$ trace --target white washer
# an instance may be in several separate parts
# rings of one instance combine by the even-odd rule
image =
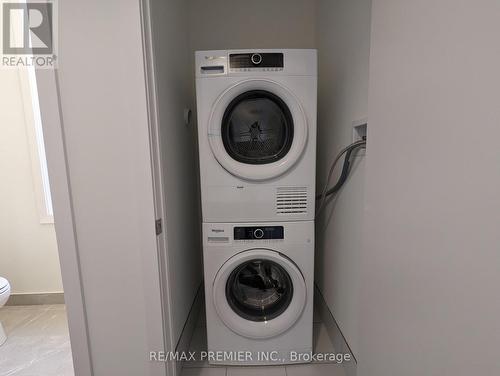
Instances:
[[[203,222],[288,221],[314,220],[316,139],[317,50],[221,50],[221,51],[196,51],[196,83],[199,149]]]
[[[298,222],[244,223],[203,223],[204,245],[203,250],[204,258],[205,296],[207,323],[208,353],[213,356],[207,360],[213,364],[228,364],[249,365],[282,364],[308,361],[306,354],[312,353],[314,241],[314,221]]]

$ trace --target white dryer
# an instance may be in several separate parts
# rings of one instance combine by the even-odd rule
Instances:
[[[289,221],[314,220],[315,189],[317,64],[316,50],[221,50],[221,51],[196,51],[196,90],[203,222]]]
[[[314,242],[314,222],[259,223],[203,223],[204,247],[203,246],[208,348],[208,362],[215,364],[261,365],[266,364],[282,364],[306,361],[304,354],[309,354],[312,350]]]

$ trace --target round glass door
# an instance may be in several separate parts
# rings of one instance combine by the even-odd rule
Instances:
[[[247,338],[258,339],[271,338],[282,333],[292,327],[301,315],[305,306],[307,294],[305,280],[300,270],[289,258],[278,252],[267,249],[252,249],[238,253],[225,262],[218,271],[213,281],[212,294],[213,303],[219,317],[229,329]]]
[[[222,118],[222,140],[227,153],[238,162],[250,164],[263,164],[275,162],[286,156],[292,144],[294,127],[291,113],[284,101],[272,93],[264,90],[252,90],[239,95],[229,104]]]
[[[308,135],[308,128],[307,119],[300,103],[295,95],[279,83],[264,79],[249,79],[238,83],[224,91],[213,104],[208,123],[207,135],[210,146],[214,156],[223,168],[233,175],[246,180],[261,181],[276,178],[290,169],[301,157],[306,146]]]
[[[292,300],[293,292],[293,284],[287,271],[281,266],[274,261],[263,259],[256,259],[245,262],[235,269],[230,275],[226,284],[226,297],[231,308],[240,316],[248,320],[255,321],[266,321],[271,320],[277,317],[286,310]]]

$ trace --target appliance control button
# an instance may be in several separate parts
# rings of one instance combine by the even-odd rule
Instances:
[[[253,64],[257,65],[261,63],[262,61],[262,56],[259,54],[254,54],[251,56],[251,60]]]
[[[254,237],[258,239],[259,239],[263,238],[264,234],[263,230],[259,228],[254,230]]]

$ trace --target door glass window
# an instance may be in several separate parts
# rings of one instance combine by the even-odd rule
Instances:
[[[230,103],[225,112],[222,121],[222,140],[227,153],[234,159],[240,162],[250,164],[264,164],[278,161],[286,155],[290,149],[293,138],[293,119],[289,109],[282,99],[268,91],[258,90],[252,90],[239,95]]]
[[[229,304],[234,311],[240,316],[248,320],[260,322],[272,320],[284,312],[290,304],[293,294],[293,285],[290,276],[284,268],[275,262],[264,259],[256,259],[244,263],[237,267],[230,275],[226,284],[226,296]]]

